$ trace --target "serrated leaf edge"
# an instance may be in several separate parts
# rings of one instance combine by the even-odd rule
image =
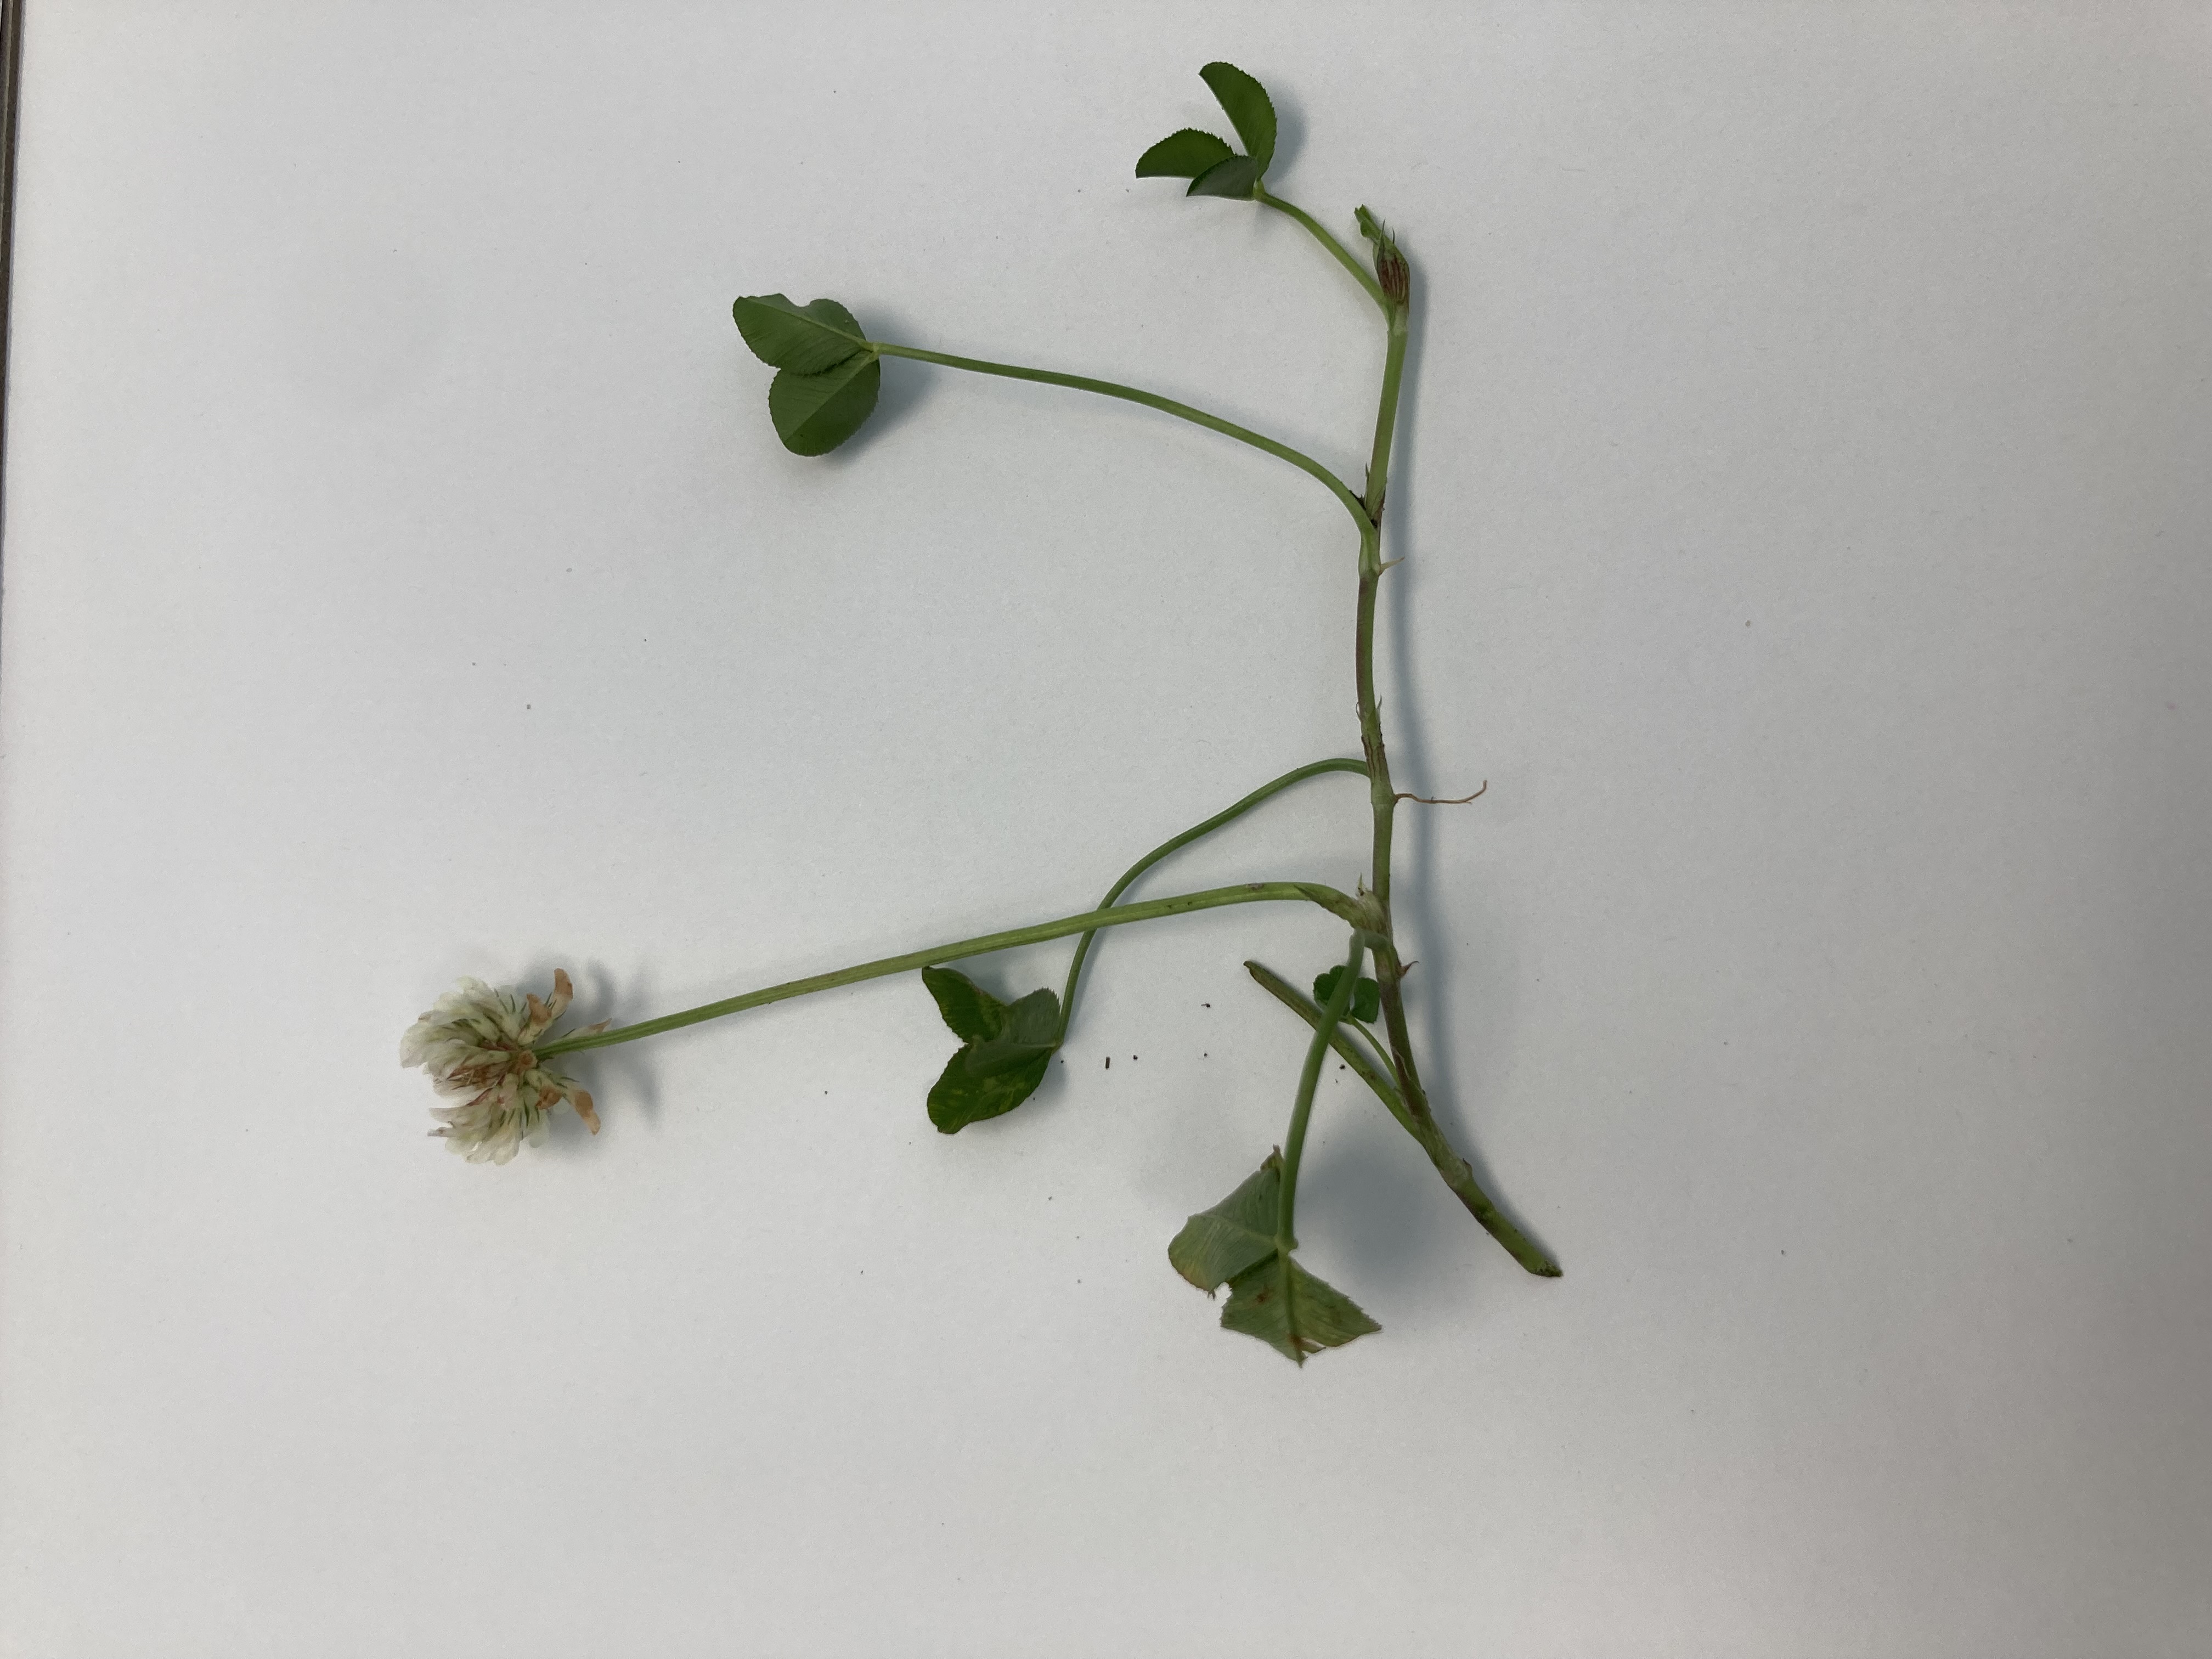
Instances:
[[[1149,147],[1139,157],[1136,165],[1135,176],[1142,178],[1154,177],[1194,179],[1198,175],[1163,167],[1148,173],[1145,163],[1158,152],[1180,139],[1193,137],[1208,140],[1220,146],[1224,155],[1208,162],[1208,167],[1237,155],[1237,151],[1218,135],[1204,129],[1186,127],[1177,130]]]
[[[1279,118],[1270,94],[1258,78],[1224,60],[1214,60],[1201,67],[1200,74],[1222,108],[1255,164],[1255,180],[1265,173],[1273,161],[1276,140],[1279,131]],[[1257,94],[1267,113],[1267,132],[1264,155],[1252,143],[1252,139],[1226,100],[1211,72],[1224,70],[1249,85]]]

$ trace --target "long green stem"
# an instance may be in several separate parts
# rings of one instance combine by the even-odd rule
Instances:
[[[1271,882],[1243,884],[1107,908],[965,939],[787,982],[611,1030],[574,1034],[544,1045],[536,1051],[542,1057],[620,1044],[782,1000],[946,962],[1108,927],[1219,907],[1258,902],[1300,901],[1313,902],[1355,924],[1362,913],[1356,902],[1336,890],[1312,883]]]
[[[1403,306],[1390,308],[1383,380],[1367,477],[1368,488],[1364,505],[1371,521],[1380,526],[1408,341],[1408,313]]]
[[[1428,1153],[1445,1180],[1480,1222],[1533,1274],[1559,1277],[1559,1267],[1519,1231],[1475,1182],[1470,1165],[1450,1148],[1436,1121],[1419,1074],[1402,995],[1404,969],[1396,949],[1390,908],[1395,815],[1397,796],[1389,768],[1375,683],[1375,620],[1381,578],[1388,567],[1381,557],[1381,528],[1408,341],[1409,301],[1385,302],[1389,323],[1384,370],[1363,507],[1368,518],[1360,537],[1358,586],[1355,612],[1355,685],[1359,722],[1370,787],[1373,836],[1370,897],[1380,913],[1379,935],[1371,943],[1399,1107],[1393,1112]],[[1340,261],[1347,257],[1326,233],[1318,233]]]
[[[1133,865],[1107,891],[1097,907],[1103,910],[1111,907],[1139,877],[1169,855],[1227,823],[1282,791],[1306,779],[1332,772],[1366,773],[1364,761],[1340,758],[1314,763],[1291,770],[1246,795],[1231,806],[1158,846]],[[1064,1041],[1071,1022],[1081,974],[1096,934],[1095,929],[1080,936],[1068,972],[1062,997],[1059,1038]]]
[[[1407,339],[1406,308],[1394,308],[1389,330],[1384,375],[1368,476],[1367,506],[1371,526],[1362,533],[1355,628],[1356,696],[1370,779],[1375,832],[1370,885],[1387,911],[1389,902],[1396,793],[1390,775],[1375,684],[1374,633],[1377,596],[1385,567],[1380,556],[1381,517],[1385,497]]]
[[[1262,184],[1255,185],[1254,199],[1290,217],[1304,227],[1338,262],[1353,276],[1370,298],[1388,315],[1392,305],[1376,278],[1341,242],[1309,214],[1285,199],[1270,193]]]
[[[1290,463],[1322,483],[1362,526],[1370,521],[1364,504],[1336,475],[1311,457],[1288,446],[1217,416],[1160,395],[1110,381],[948,355],[878,341],[867,343],[880,353],[981,374],[1063,386],[1132,402],[1152,408],[1230,437]]]
[[[1294,1223],[1296,1191],[1311,1107],[1322,1066],[1340,1020],[1349,1008],[1368,942],[1366,935],[1355,928],[1345,968],[1326,1006],[1321,1011],[1305,1059],[1284,1147],[1276,1234],[1276,1249],[1285,1260],[1297,1247]]]
[[[1390,896],[1396,793],[1391,777],[1375,684],[1374,630],[1377,595],[1382,572],[1379,558],[1377,532],[1370,529],[1362,539],[1355,616],[1355,679],[1357,707],[1370,784],[1373,842],[1370,887],[1387,915]]]
[[[1347,1041],[1340,1025],[1330,1036],[1330,1046],[1367,1085],[1398,1122],[1425,1151],[1445,1183],[1473,1216],[1528,1273],[1543,1277],[1561,1277],[1559,1266],[1519,1229],[1484,1190],[1468,1161],[1453,1148],[1431,1115],[1416,1118],[1396,1088],[1374,1060]],[[1255,980],[1317,1030],[1325,1012],[1263,965],[1249,960],[1245,965]]]

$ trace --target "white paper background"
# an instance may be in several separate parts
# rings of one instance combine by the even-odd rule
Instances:
[[[152,5],[39,3],[27,37],[0,680],[0,1651],[13,1655],[2183,1655],[2212,1649],[2212,1030],[2211,58],[2202,7]],[[945,1139],[921,1109],[950,1041],[915,979],[883,981],[605,1056],[589,1068],[609,1124],[495,1171],[441,1153],[398,1033],[456,975],[535,983],[570,965],[592,1017],[635,1018],[863,957],[1082,908],[1139,851],[1291,764],[1350,750],[1350,545],[1339,508],[1287,468],[1141,410],[896,363],[868,434],[827,462],[785,455],[726,307],[738,292],[832,293],[890,338],[1127,378],[1255,422],[1356,474],[1374,397],[1377,331],[1352,287],[1289,223],[1128,176],[1152,139],[1214,114],[1194,70],[1221,55],[1268,82],[1285,116],[1278,187],[1337,226],[1364,200],[1404,228],[1425,291],[1394,530],[1385,696],[1407,785],[1484,800],[1409,816],[1401,863],[1420,1023],[1448,1122],[1569,1273],[1533,1281],[1472,1225],[1374,1103],[1333,1073],[1308,1160],[1306,1254],[1387,1328],[1300,1371],[1214,1325],[1162,1247],[1281,1137],[1300,1033],[1241,973],[1247,955],[1310,975],[1340,949],[1317,915],[1239,908],[1104,939],[1066,1069],[1018,1115]],[[1353,881],[1364,842],[1358,784],[1326,779],[1151,878],[1152,894],[1261,874]],[[1058,981],[1059,945],[978,969],[1002,990]]]

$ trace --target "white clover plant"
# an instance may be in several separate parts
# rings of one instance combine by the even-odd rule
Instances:
[[[748,348],[777,371],[768,391],[770,417],[785,447],[801,456],[825,454],[851,438],[874,410],[886,356],[1042,383],[1140,404],[1266,452],[1316,479],[1346,510],[1357,539],[1354,681],[1363,757],[1322,759],[1285,773],[1139,859],[1088,911],[856,964],[629,1025],[556,1030],[573,993],[562,972],[549,1000],[465,981],[409,1030],[402,1062],[425,1067],[448,1104],[434,1133],[472,1161],[507,1162],[523,1142],[542,1139],[547,1114],[565,1105],[599,1131],[591,1095],[548,1062],[860,981],[917,970],[960,1045],[927,1095],[928,1116],[945,1134],[1016,1109],[1036,1090],[1066,1037],[1087,954],[1100,931],[1215,907],[1278,901],[1317,905],[1348,927],[1344,961],[1315,980],[1311,997],[1255,961],[1245,964],[1255,981],[1311,1028],[1283,1142],[1219,1204],[1191,1217],[1168,1247],[1171,1265],[1209,1296],[1228,1285],[1222,1326],[1261,1339],[1295,1362],[1380,1328],[1358,1305],[1297,1263],[1294,1219],[1301,1159],[1319,1075],[1330,1051],[1365,1083],[1478,1222],[1530,1273],[1557,1278],[1559,1267],[1493,1202],[1440,1128],[1422,1083],[1407,1024],[1393,912],[1392,832],[1399,803],[1419,799],[1394,787],[1375,688],[1374,616],[1382,578],[1383,513],[1408,336],[1412,273],[1398,242],[1364,205],[1355,218],[1370,255],[1364,264],[1316,219],[1267,187],[1278,126],[1273,102],[1257,80],[1224,62],[1200,70],[1243,146],[1241,152],[1212,132],[1184,128],[1144,152],[1136,175],[1189,179],[1186,195],[1249,201],[1294,219],[1350,275],[1376,307],[1382,326],[1382,384],[1364,487],[1357,492],[1321,462],[1268,436],[1176,400],[1115,382],[950,355],[871,337],[848,309],[828,298],[798,306],[780,293],[736,300],[733,317]],[[1364,777],[1372,817],[1371,869],[1352,894],[1310,880],[1256,881],[1123,904],[1122,894],[1155,864],[1301,781],[1334,772]],[[1067,936],[1077,941],[1064,986],[1002,1002],[945,963]]]

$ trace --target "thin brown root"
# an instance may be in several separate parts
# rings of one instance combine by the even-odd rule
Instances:
[[[1470,803],[1486,793],[1488,786],[1486,779],[1477,791],[1467,797],[1442,799],[1423,797],[1407,792],[1401,792],[1394,798],[1398,800],[1411,800],[1423,804],[1439,805],[1453,805]]]

